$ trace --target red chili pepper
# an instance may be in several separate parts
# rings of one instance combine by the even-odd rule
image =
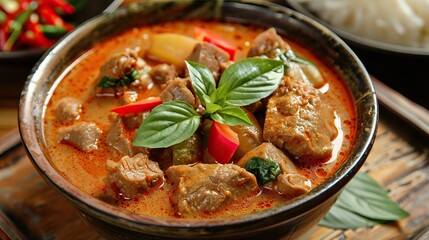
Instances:
[[[229,53],[231,60],[234,60],[234,56],[236,51],[237,51],[237,46],[229,42],[220,36],[216,34],[199,27],[194,28],[194,36],[197,40],[204,41],[208,42],[220,48]]]
[[[31,2],[27,7],[26,9],[21,12],[19,12],[17,17],[12,21],[14,22],[6,22],[6,32],[10,34],[8,38],[3,46],[3,50],[6,51],[11,51],[19,37],[20,37],[24,27],[31,15],[37,8],[38,6],[36,2]]]
[[[19,7],[18,11],[22,11],[28,8],[30,3],[34,1],[35,0],[21,0],[23,1],[19,1]]]
[[[66,14],[70,15],[75,13],[76,11],[73,5],[66,1],[62,0],[39,0],[40,7],[41,6],[49,6],[53,9],[59,9],[65,14]]]
[[[43,5],[45,6],[39,6],[38,11],[39,15],[42,19],[42,20],[45,24],[52,25],[59,27],[62,27],[68,31],[71,31],[74,27],[66,22],[49,6]]]
[[[25,27],[26,31],[21,35],[19,41],[23,44],[24,44],[36,47],[47,48],[53,45],[54,41],[46,38],[43,32],[42,26],[37,18],[33,19],[29,19],[31,20],[26,23]]]
[[[228,125],[213,121],[210,131],[208,139],[208,151],[215,160],[220,163],[228,163],[239,145],[239,140],[238,136]]]
[[[0,28],[0,51],[4,51],[4,45],[6,41],[6,34],[3,28]]]
[[[163,103],[160,97],[150,97],[130,104],[118,107],[111,109],[111,111],[117,113],[121,115],[123,115],[135,113],[142,112],[150,110],[159,105]]]

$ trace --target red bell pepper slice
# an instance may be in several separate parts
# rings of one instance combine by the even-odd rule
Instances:
[[[194,38],[201,41],[205,41],[210,43],[222,49],[227,52],[230,56],[230,60],[234,60],[235,53],[237,50],[237,46],[229,42],[220,36],[212,32],[210,32],[202,28],[198,27],[197,26],[194,30]]]
[[[120,115],[123,115],[137,113],[150,110],[159,105],[163,103],[160,97],[150,97],[145,99],[144,99],[130,104],[121,106],[111,109],[111,111],[116,113]]]
[[[228,125],[214,121],[209,132],[208,143],[208,151],[213,158],[218,162],[223,164],[228,163],[231,159],[235,151],[239,145],[239,140],[238,136]]]

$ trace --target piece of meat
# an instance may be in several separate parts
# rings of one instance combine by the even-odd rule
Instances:
[[[280,86],[268,101],[263,133],[264,140],[271,142],[276,146],[287,151],[293,155],[299,157],[304,161],[323,160],[329,158],[332,153],[332,141],[338,133],[334,123],[335,115],[333,109],[325,103],[323,94],[318,90],[305,78],[299,77],[303,75],[295,73],[300,69],[291,69],[284,78]]]
[[[115,114],[112,117],[111,125],[106,135],[106,143],[110,146],[114,148],[118,151],[123,155],[127,155],[132,156],[137,153],[146,152],[145,148],[138,147],[134,147],[130,138],[129,133],[125,129],[125,127],[121,117]]]
[[[140,153],[132,157],[125,156],[118,162],[109,159],[106,163],[106,168],[108,172],[107,181],[125,197],[130,198],[141,192],[147,192],[152,188],[161,185],[164,181],[164,175],[156,162],[150,160],[145,154]]]
[[[78,100],[74,98],[70,97],[67,97],[60,99],[57,106],[56,115],[58,121],[63,122],[71,122],[79,119],[80,118],[81,108],[81,102]]]
[[[277,176],[276,180],[275,180],[264,185],[265,188],[271,189],[277,192],[282,195],[289,197],[287,198],[292,198],[306,193],[310,191],[312,186],[311,181],[304,176],[300,174],[296,173],[282,173]]]
[[[270,28],[265,31],[261,33],[255,38],[253,46],[249,51],[248,53],[248,57],[252,57],[265,55],[266,56],[270,58],[272,58],[276,57],[278,53],[277,54],[276,50],[281,50],[279,51],[284,52],[286,50],[290,49],[290,47],[277,33],[275,29],[276,28]]]
[[[173,80],[169,81],[164,89],[160,94],[160,98],[162,99],[162,102],[165,102],[177,100],[181,100],[186,102],[193,106],[195,108],[199,107],[199,103],[198,98],[196,98],[192,90],[192,88],[191,83],[189,78],[176,78]]]
[[[166,172],[168,179],[174,186],[174,193],[173,202],[179,214],[184,215],[191,215],[200,214],[206,212],[214,211],[230,203],[258,193],[259,189],[255,176],[239,166],[232,164],[202,164],[200,163],[193,166],[183,165],[171,166]]]
[[[276,147],[271,143],[264,142],[260,145],[247,153],[235,164],[244,167],[251,158],[257,157],[275,162],[279,164],[281,170],[281,174],[274,181],[266,183],[263,187],[266,188],[271,189],[283,195],[287,195],[288,197],[292,197],[300,195],[306,193],[311,190],[312,185],[310,180],[306,177],[300,174],[297,168],[290,158],[285,155],[281,150]]]
[[[178,77],[178,73],[174,65],[166,64],[159,64],[155,66],[154,66],[150,72],[151,73],[149,73],[152,79],[156,84],[161,85],[165,84],[170,81]]]
[[[229,54],[223,50],[219,48],[214,45],[207,42],[197,43],[192,53],[188,58],[188,60],[204,65],[211,71],[215,80],[218,80],[221,74],[221,69],[223,69],[228,65],[226,64],[229,60]]]
[[[107,78],[114,82],[120,79],[122,80],[127,79],[125,82],[118,82],[116,86],[112,87],[101,87],[97,86],[95,89],[95,96],[120,96],[131,89],[150,88],[153,84],[149,74],[145,73],[146,71],[150,71],[151,67],[140,57],[140,48],[136,47],[134,48],[127,48],[120,52],[113,54],[102,66],[96,82],[98,85],[103,79]],[[132,71],[138,71],[137,77],[131,76]],[[124,101],[127,101],[126,96]]]
[[[131,130],[139,128],[142,123],[144,119],[149,113],[149,111],[145,111],[147,112],[142,112],[133,114],[129,114],[122,116],[121,115],[122,121],[127,129],[131,129]]]
[[[100,78],[107,76],[108,77],[116,78],[120,78],[125,76],[130,73],[131,69],[142,69],[146,64],[143,59],[139,57],[139,48],[126,48],[125,50],[115,54],[107,61],[103,65],[101,69],[99,74]]]
[[[98,142],[100,135],[101,137],[102,132],[95,123],[87,122],[80,122],[70,126],[59,128],[59,141],[65,142],[74,146],[82,151],[89,152],[96,150],[98,147]]]

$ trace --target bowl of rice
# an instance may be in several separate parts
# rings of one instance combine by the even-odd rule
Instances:
[[[429,0],[390,0],[386,1],[360,0],[285,0],[289,6],[323,24],[335,32],[352,45],[386,52],[425,56],[429,55]]]

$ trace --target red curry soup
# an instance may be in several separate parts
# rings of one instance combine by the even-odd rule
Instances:
[[[87,194],[124,209],[142,214],[180,218],[216,218],[246,214],[285,204],[292,199],[310,191],[328,178],[341,166],[353,143],[356,126],[355,109],[350,92],[334,68],[319,58],[317,54],[279,34],[276,30],[223,22],[178,21],[132,29],[97,44],[82,54],[67,71],[53,92],[46,111],[44,130],[52,164],[67,180]]]

